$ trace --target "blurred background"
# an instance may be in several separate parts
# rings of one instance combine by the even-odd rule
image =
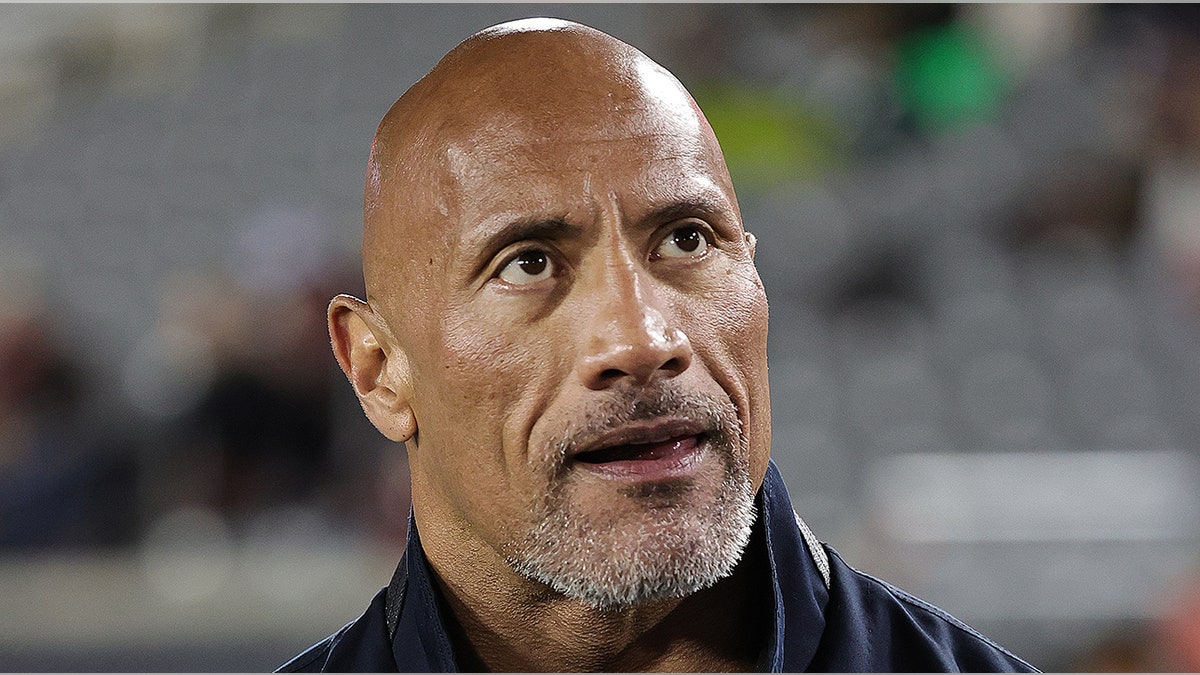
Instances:
[[[466,35],[498,21],[540,14],[580,20],[634,44],[675,73],[703,106],[724,146],[771,303],[771,366],[776,460],[810,526],[853,564],[938,604],[1046,670],[1200,670],[1200,195],[1200,12],[1195,7],[1095,5],[270,5],[0,5],[0,661],[6,670],[268,670],[357,616],[389,577],[404,543],[409,495],[405,456],[368,425],[328,349],[323,310],[335,292],[360,293],[361,182],[373,129],[393,100]]]

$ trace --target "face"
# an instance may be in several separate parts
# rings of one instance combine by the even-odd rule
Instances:
[[[686,595],[728,574],[741,556],[753,519],[753,498],[766,468],[770,442],[766,355],[767,305],[726,169],[710,130],[672,78],[648,63],[636,68],[635,86],[615,87],[604,100],[556,104],[551,111],[522,110],[518,103],[485,115],[439,153],[438,186],[422,211],[427,230],[408,244],[407,290],[403,295],[377,292],[371,304],[397,335],[407,359],[410,402],[417,429],[410,450],[417,513],[480,541],[524,575],[597,607],[625,606],[657,597]]]

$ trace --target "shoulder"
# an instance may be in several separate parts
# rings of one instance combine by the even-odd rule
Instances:
[[[826,614],[826,628],[818,657],[829,670],[846,670],[954,672],[1038,672],[1035,668],[945,611],[906,592],[846,564],[832,548],[827,547],[832,575],[830,599]]]
[[[395,672],[397,668],[388,637],[383,607],[386,589],[380,591],[363,615],[345,625],[338,631],[309,648],[280,667],[276,672]]]
[[[324,672],[334,645],[339,642],[342,636],[353,626],[353,620],[340,630],[310,647],[278,668],[275,672],[285,673],[296,672]]]

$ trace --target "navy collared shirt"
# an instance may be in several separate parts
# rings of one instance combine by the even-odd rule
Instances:
[[[794,511],[779,471],[771,462],[758,497],[759,516],[744,564],[765,577],[764,612],[774,610],[758,661],[758,670],[774,672],[871,672],[894,671],[954,672],[1038,672],[1034,668],[940,609],[847,565],[833,549],[818,542]],[[459,671],[445,621],[453,621],[431,578],[414,521],[410,522],[408,546],[390,588],[381,589],[363,615],[282,666],[280,672],[450,672]]]

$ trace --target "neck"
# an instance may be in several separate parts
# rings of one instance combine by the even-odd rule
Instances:
[[[651,602],[623,610],[601,611],[563,597],[508,596],[512,603],[498,602],[494,587],[484,598],[473,597],[435,573],[440,591],[455,620],[448,626],[460,668],[465,671],[530,672],[632,671],[637,672],[724,672],[753,670],[762,641],[764,617],[753,615],[754,595],[747,572],[742,571],[686,598]]]
[[[469,671],[529,672],[629,671],[720,672],[753,670],[769,626],[771,603],[763,597],[761,565],[751,546],[733,574],[711,587],[685,598],[648,602],[625,610],[601,611],[564,597],[545,586],[519,576],[487,546],[465,546],[457,536],[452,548],[445,548],[435,532],[422,532],[422,543],[445,605],[453,617],[445,616],[460,670]]]

